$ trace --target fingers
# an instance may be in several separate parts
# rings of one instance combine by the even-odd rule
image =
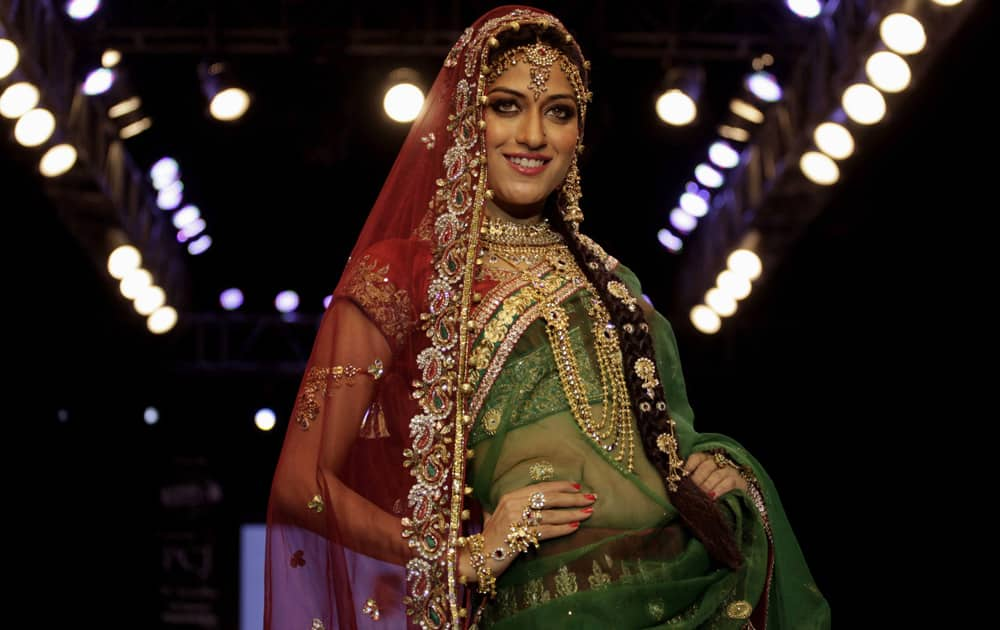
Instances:
[[[538,526],[538,535],[540,540],[546,540],[567,535],[577,531],[580,525],[579,521],[575,521],[570,523],[558,525],[542,525]]]
[[[699,487],[703,487],[707,479],[719,469],[714,460],[708,457],[703,457],[694,468],[690,476],[693,482]]]
[[[689,457],[685,463],[684,467],[689,473],[694,472],[697,467],[704,461],[710,459],[706,453],[700,452],[696,452]]]

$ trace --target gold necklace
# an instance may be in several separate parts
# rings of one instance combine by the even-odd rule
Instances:
[[[546,219],[531,224],[519,223],[487,216],[484,220],[481,230],[482,241],[489,246],[543,247],[563,243],[563,237],[553,229]]]

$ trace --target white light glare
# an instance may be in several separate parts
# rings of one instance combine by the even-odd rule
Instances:
[[[37,108],[26,113],[20,118],[15,126],[15,139],[24,146],[33,147],[41,145],[50,138],[55,129],[55,118],[52,113],[45,109]]]
[[[182,181],[176,181],[159,190],[157,197],[157,206],[163,210],[171,210],[175,209],[181,204],[183,197],[183,191],[184,187]]]
[[[27,82],[18,82],[5,89],[0,97],[0,114],[7,118],[14,119],[19,118],[29,111],[33,109],[38,105],[40,98],[39,90],[33,85]]]
[[[866,73],[871,83],[881,90],[888,93],[897,93],[903,91],[909,86],[912,76],[909,66],[905,60],[897,54],[887,51],[879,51],[870,56],[866,64]]]
[[[782,90],[775,76],[769,72],[763,71],[759,71],[751,74],[747,79],[746,84],[747,88],[758,98],[763,101],[770,103],[776,102],[782,98]]]
[[[109,48],[102,53],[101,62],[102,66],[106,68],[111,68],[117,66],[121,60],[121,54],[118,50]]]
[[[746,278],[728,269],[726,269],[717,276],[716,284],[719,290],[728,295],[735,300],[740,300],[744,299],[750,295],[752,288],[750,281]]]
[[[805,176],[818,185],[831,185],[835,183],[839,180],[839,169],[834,161],[828,156],[822,153],[811,151],[805,152],[800,160],[800,168]]]
[[[403,123],[415,120],[419,113],[424,101],[424,95],[420,88],[410,83],[401,83],[391,87],[385,94],[383,102],[384,111],[392,120]]]
[[[189,204],[180,209],[173,215],[172,220],[174,227],[179,230],[183,228],[187,225],[200,218],[200,210],[197,206]]]
[[[50,148],[43,156],[39,164],[39,169],[42,174],[47,177],[56,177],[70,170],[73,166],[77,158],[77,153],[74,147],[68,144],[60,144]]]
[[[855,146],[853,138],[849,131],[841,125],[833,122],[824,122],[817,127],[813,136],[818,148],[831,157],[838,160],[843,160],[853,154]]]
[[[295,291],[287,290],[279,293],[275,299],[275,306],[279,312],[286,313],[294,312],[299,307],[299,297]]]
[[[11,74],[16,67],[19,61],[19,52],[17,46],[9,40],[4,38],[0,38],[0,81]]]
[[[216,94],[210,104],[210,111],[212,116],[217,119],[223,121],[231,121],[239,119],[249,109],[250,99],[249,95],[244,89],[232,87],[223,90]]]
[[[685,234],[690,232],[696,227],[698,222],[697,219],[680,208],[674,208],[670,213],[669,218],[671,225],[679,231]]]
[[[66,5],[66,11],[69,16],[76,20],[84,20],[92,16],[100,8],[100,0],[70,0]]]
[[[179,179],[180,175],[180,170],[177,161],[169,157],[164,157],[157,161],[150,169],[150,174],[155,190],[161,190]]]
[[[121,294],[128,299],[133,300],[146,288],[152,285],[153,281],[152,276],[149,271],[142,268],[137,268],[127,272],[121,280],[119,287]]]
[[[722,317],[728,317],[734,314],[737,308],[737,303],[733,297],[717,288],[712,288],[706,293],[705,302],[712,310]]]
[[[915,17],[902,13],[894,13],[883,19],[880,25],[880,34],[883,41],[891,50],[903,55],[915,54],[923,49],[926,44],[926,34],[922,25]]]
[[[192,255],[200,255],[209,249],[212,243],[212,238],[208,235],[203,235],[188,245],[188,252]]]
[[[89,73],[83,84],[83,92],[87,95],[91,96],[101,94],[110,89],[113,84],[115,76],[113,71],[107,68],[102,67]]]
[[[739,154],[727,143],[723,141],[716,141],[709,147],[709,158],[717,167],[728,169],[735,167],[739,162]]]
[[[848,87],[844,92],[842,99],[842,105],[844,110],[851,119],[859,124],[870,125],[879,122],[884,116],[886,112],[886,102],[881,93],[875,88],[867,84],[859,83]]]
[[[114,250],[108,257],[107,267],[110,275],[117,280],[123,279],[127,273],[138,268],[141,264],[141,256],[138,250],[134,247],[130,245],[121,245]]]
[[[681,208],[687,213],[692,216],[698,218],[705,216],[709,209],[707,197],[707,193],[703,191],[698,191],[696,187],[688,185],[688,191],[681,195],[679,203]]]
[[[276,417],[274,411],[268,408],[262,408],[255,413],[254,420],[255,426],[262,431],[269,431],[273,429],[276,423]]]
[[[683,241],[668,230],[664,228],[659,230],[657,234],[657,238],[662,245],[672,252],[676,253],[682,250],[683,245]]]
[[[822,6],[818,0],[786,0],[786,6],[794,13],[800,17],[808,19],[816,18],[821,12]]]
[[[727,265],[729,270],[738,275],[750,281],[756,280],[762,274],[762,264],[760,258],[752,251],[744,249],[738,249],[731,253],[727,259]]]
[[[679,89],[672,89],[663,93],[657,100],[655,107],[657,114],[663,122],[676,126],[682,126],[691,123],[697,115],[697,106],[691,97]]]
[[[157,423],[159,419],[159,414],[158,410],[154,407],[147,407],[144,411],[143,417],[146,424],[151,426]]]
[[[176,310],[169,306],[163,306],[157,310],[147,318],[147,328],[155,334],[162,334],[167,332],[175,326],[177,322],[177,314]]]
[[[228,311],[232,311],[237,309],[243,304],[244,298],[242,291],[237,288],[231,288],[222,292],[220,296],[220,303],[223,308]]]
[[[155,285],[152,285],[141,290],[133,302],[134,309],[141,315],[146,316],[150,315],[166,303],[166,295],[163,289]]]
[[[724,184],[724,177],[716,170],[707,164],[701,163],[695,169],[695,173],[696,179],[705,186],[711,188],[718,188]]]
[[[696,329],[705,334],[715,334],[721,327],[721,321],[718,315],[708,307],[704,305],[698,305],[693,308],[690,313],[690,318]]]

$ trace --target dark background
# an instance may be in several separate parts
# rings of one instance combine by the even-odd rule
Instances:
[[[977,305],[964,283],[993,206],[987,199],[986,158],[973,157],[979,143],[996,139],[985,91],[988,8],[982,6],[927,75],[892,109],[886,128],[863,143],[825,211],[717,336],[699,335],[669,299],[680,261],[657,244],[654,233],[713,136],[714,127],[746,64],[710,73],[709,100],[697,126],[678,131],[657,123],[652,108],[660,64],[602,59],[596,27],[577,3],[545,3],[575,32],[594,65],[595,102],[587,135],[590,156],[583,169],[585,229],[638,274],[648,294],[674,321],[699,429],[733,435],[763,462],[775,482],[814,576],[840,622],[871,613],[871,588],[888,588],[884,572],[910,556],[899,541],[917,526],[924,490],[951,453],[950,424],[962,421],[951,353],[972,326],[962,310]],[[43,603],[53,626],[99,618],[101,627],[157,627],[165,585],[184,581],[163,568],[165,544],[184,530],[214,549],[212,584],[224,627],[235,627],[237,526],[263,520],[269,485],[299,379],[246,375],[190,375],[178,370],[170,335],[155,338],[60,222],[7,122],[0,124],[0,205],[13,228],[6,250],[11,287],[5,317],[13,360],[16,439],[8,442],[9,482],[21,521],[12,551],[26,591]],[[406,132],[381,114],[379,82],[400,60],[336,58],[298,49],[292,56],[244,58],[241,70],[257,99],[244,121],[230,127],[207,119],[190,55],[140,55],[124,59],[129,77],[157,122],[129,146],[144,167],[165,153],[180,161],[188,199],[201,206],[216,245],[190,262],[194,310],[216,310],[218,292],[231,285],[243,287],[249,311],[266,311],[279,289],[298,289],[307,313],[318,314]],[[105,27],[165,19],[204,19],[195,3],[151,3],[174,17],[130,3],[107,2],[99,15]],[[160,488],[183,481],[222,488],[223,502],[180,516],[162,507]],[[280,424],[268,434],[254,428],[253,412],[264,405],[276,410]],[[734,20],[743,3],[719,3],[703,20]],[[456,2],[463,26],[494,5]],[[440,60],[407,60],[431,80]],[[160,423],[146,427],[141,413],[148,404],[160,409]],[[790,21],[758,27],[774,33],[805,26]],[[406,24],[403,8],[386,21]],[[235,9],[221,13],[229,20],[243,19]]]

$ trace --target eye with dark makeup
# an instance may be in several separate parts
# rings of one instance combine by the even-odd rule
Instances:
[[[511,99],[498,99],[490,103],[490,108],[500,115],[514,115],[520,111],[520,106],[517,100]],[[545,113],[553,113],[556,120],[563,121],[567,121],[575,118],[575,108],[567,105],[558,104],[548,108]]]

